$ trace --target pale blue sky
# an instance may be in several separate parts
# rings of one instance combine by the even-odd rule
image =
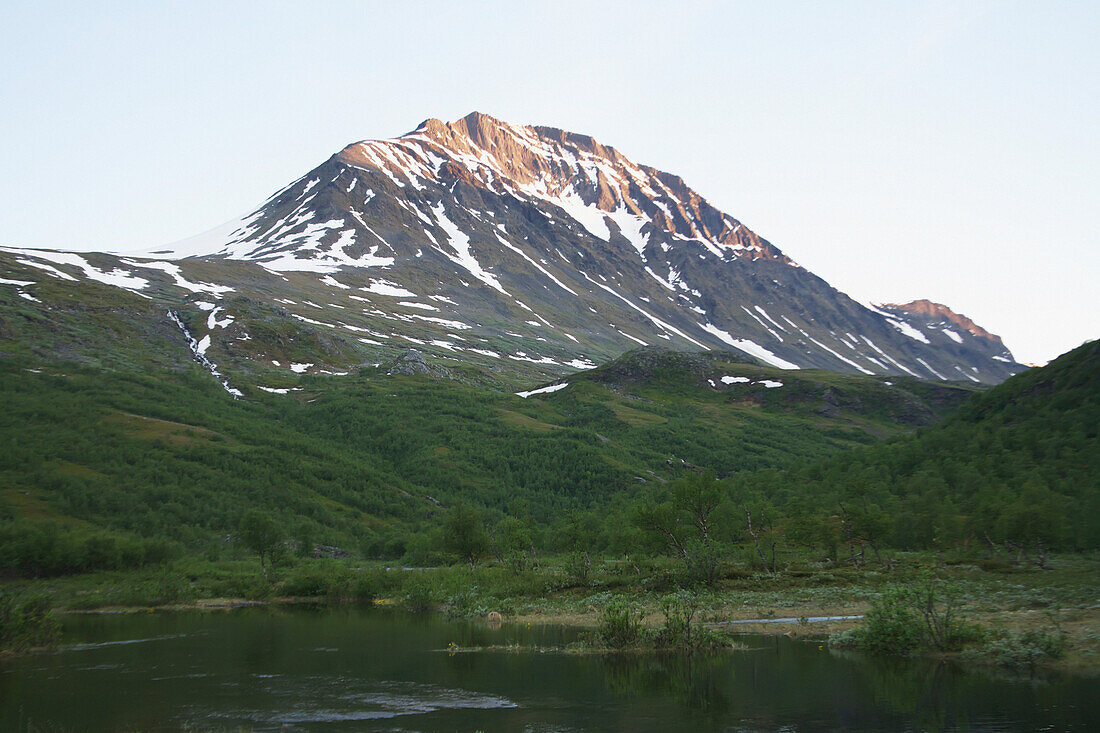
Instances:
[[[351,141],[400,135],[428,116],[453,120],[475,109],[517,123],[550,125],[592,135],[636,160],[679,174],[697,191],[838,288],[861,300],[900,301],[923,297],[946,303],[994,332],[1024,361],[1044,361],[1100,334],[1096,281],[1100,278],[1100,3],[1096,2],[499,2],[316,2],[2,3],[0,15],[0,245],[127,250],[183,239],[244,213]]]

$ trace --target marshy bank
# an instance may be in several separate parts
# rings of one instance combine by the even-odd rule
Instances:
[[[1007,665],[1057,669],[1093,674],[1100,668],[1100,608],[1096,607],[1100,561],[1088,555],[1055,556],[1049,569],[991,565],[923,554],[894,555],[889,568],[820,567],[808,562],[777,573],[748,572],[729,566],[708,585],[693,581],[679,565],[659,559],[592,558],[580,568],[572,555],[546,558],[537,566],[518,568],[508,563],[412,568],[348,559],[291,560],[261,573],[256,560],[177,560],[152,569],[97,573],[6,583],[3,597],[23,603],[31,599],[57,617],[76,612],[113,612],[159,610],[228,609],[250,604],[327,606],[388,605],[410,614],[436,612],[450,619],[484,619],[494,613],[517,625],[597,628],[609,608],[626,609],[644,630],[662,627],[670,604],[690,610],[690,623],[702,629],[846,642],[837,633],[859,629],[883,598],[921,578],[938,589],[931,611],[950,606],[948,616],[982,632],[968,637],[973,661],[984,659],[975,647],[999,648]],[[927,622],[919,606],[903,610],[900,626],[881,642],[863,647],[871,654],[956,654],[969,645],[923,644]],[[1035,647],[1016,656],[1004,649],[1006,644]],[[846,645],[860,647],[854,634]]]

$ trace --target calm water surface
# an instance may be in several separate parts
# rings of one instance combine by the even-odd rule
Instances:
[[[392,611],[360,609],[325,610],[252,608],[226,612],[67,617],[64,648],[56,652],[0,661],[0,731],[173,731],[177,730],[384,731],[608,731],[787,730],[1100,730],[1100,681],[1080,677],[1016,678],[914,660],[871,660],[780,637],[742,636],[747,649],[702,659],[633,655],[612,657],[561,653],[557,650],[577,638],[576,629],[456,623]],[[449,642],[463,647],[524,645],[543,649],[448,653]]]

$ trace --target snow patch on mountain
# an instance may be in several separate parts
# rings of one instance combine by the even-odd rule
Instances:
[[[533,390],[517,392],[516,395],[526,399],[531,396],[541,394],[547,394],[559,391],[569,386],[569,382],[565,382]]]
[[[19,286],[24,286],[36,284],[35,281],[27,281],[13,280],[4,278],[0,278],[0,284],[5,284]]]
[[[921,332],[908,323],[892,318],[887,318],[887,321],[895,328],[904,335],[908,337],[926,344],[930,343],[926,336]]]
[[[699,326],[704,330],[710,333],[729,345],[761,360],[770,365],[783,369],[800,369],[798,365],[785,360],[763,347],[748,339],[736,339],[730,333],[719,328],[712,323],[708,322]]]
[[[372,280],[368,286],[361,288],[363,291],[385,296],[398,297],[417,297],[416,294],[394,283],[383,280]]]
[[[946,335],[952,340],[959,344],[963,343],[963,339],[961,335],[954,331],[948,328],[942,328],[942,332]]]
[[[465,269],[477,279],[501,293],[508,295],[495,276],[484,269],[470,251],[470,237],[447,217],[442,201],[438,206],[432,208],[438,224],[444,231],[454,252],[454,255],[441,248],[439,249],[446,257]]]
[[[178,264],[162,261],[142,261],[123,258],[122,262],[131,266],[143,269],[150,269],[163,271],[171,277],[176,286],[194,293],[205,293],[211,295],[218,296],[228,292],[232,292],[234,288],[230,286],[188,281],[182,274],[182,269]]]
[[[84,258],[74,253],[46,250],[19,249],[3,247],[2,250],[55,263],[77,267],[82,271],[85,278],[113,286],[133,291],[144,289],[148,286],[149,281],[120,268],[115,268],[108,272],[102,270],[92,265]],[[52,267],[45,266],[31,259],[20,259],[20,263],[42,269],[56,274],[64,279],[75,279]]]

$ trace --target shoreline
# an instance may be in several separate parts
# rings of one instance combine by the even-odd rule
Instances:
[[[547,557],[539,568],[518,571],[498,563],[431,567],[413,573],[387,569],[387,564],[361,560],[295,560],[263,577],[254,557],[213,560],[185,558],[156,569],[112,571],[0,582],[2,592],[44,599],[59,620],[66,616],[229,611],[241,608],[332,610],[361,606],[399,614],[432,610],[449,619],[537,626],[557,625],[589,630],[597,628],[602,610],[615,606],[628,608],[648,630],[664,626],[664,606],[669,605],[701,628],[727,635],[784,636],[824,643],[832,634],[854,629],[884,592],[925,573],[946,585],[961,620],[981,626],[983,636],[968,646],[975,656],[996,654],[1003,664],[1023,663],[1093,675],[1100,673],[1100,555],[1057,555],[1051,569],[986,567],[970,562],[946,562],[941,558],[916,554],[895,557],[893,566],[864,568],[793,566],[771,576],[734,567],[708,587],[685,587],[682,568],[662,557],[640,567],[617,558],[601,558],[579,579],[565,557]],[[1055,636],[1058,642],[1056,655],[1046,651]]]
[[[713,611],[698,621],[699,626],[731,635],[780,636],[798,640],[825,642],[832,634],[858,627],[867,607],[855,606],[842,609],[806,606],[783,609],[794,614],[777,617],[761,617],[743,609],[728,608]],[[404,609],[399,598],[379,598],[367,603],[343,599],[304,597],[281,597],[265,600],[251,600],[240,598],[222,598],[200,599],[192,602],[149,606],[118,606],[93,609],[54,609],[52,613],[58,616],[74,615],[135,615],[144,613],[223,612],[246,608],[270,608],[311,606],[323,610],[352,606],[387,608],[412,615],[416,612]],[[1100,608],[1075,613],[1076,618],[1062,622],[1059,627],[1068,634],[1070,653],[1064,658],[1039,664],[1034,671],[1053,672],[1092,677],[1100,675],[1100,660],[1086,642],[1096,637],[1091,629],[1100,628]],[[465,616],[454,619],[485,623],[491,625],[562,626],[579,629],[595,629],[598,624],[599,609],[589,607],[583,610],[562,608],[504,615],[500,621],[487,619],[487,615]],[[969,613],[969,619],[988,628],[1023,630],[1036,627],[1035,611],[1030,610]],[[997,667],[990,662],[961,656],[957,653],[917,655],[968,665]],[[659,628],[663,622],[662,613],[647,607],[639,621],[644,628]],[[445,615],[446,609],[436,606],[426,613]]]

